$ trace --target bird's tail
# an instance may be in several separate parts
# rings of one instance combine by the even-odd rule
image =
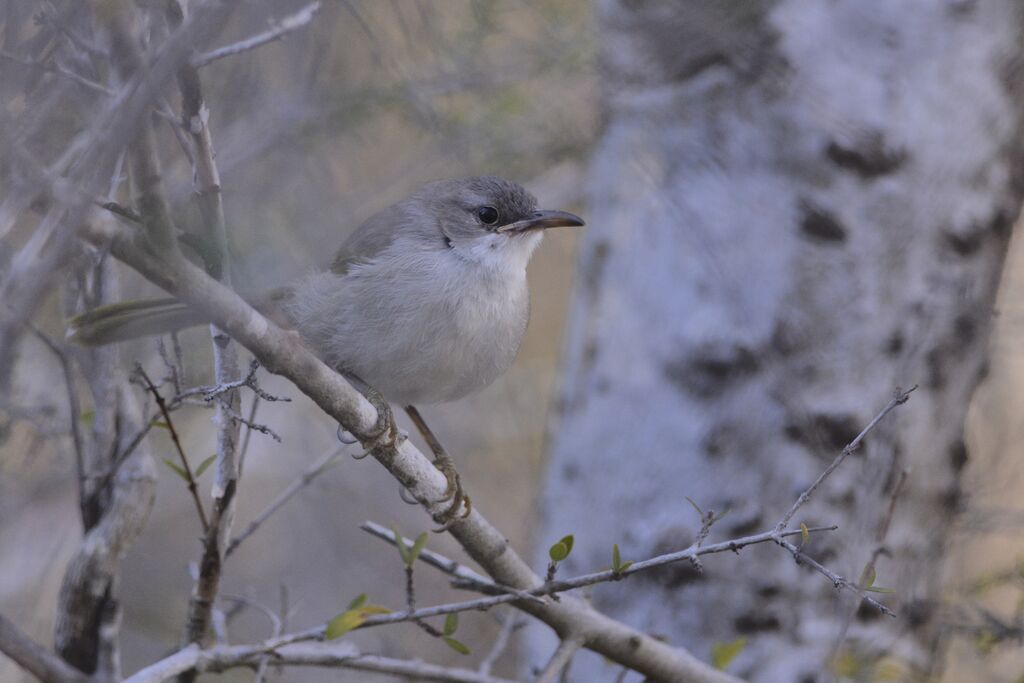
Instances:
[[[102,306],[74,317],[68,323],[68,339],[87,346],[97,346],[152,335],[166,334],[210,322],[203,314],[172,298],[161,298],[118,303]]]

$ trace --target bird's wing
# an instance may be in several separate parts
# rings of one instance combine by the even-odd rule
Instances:
[[[372,216],[357,228],[344,242],[337,253],[331,265],[331,271],[339,275],[344,275],[352,264],[367,262],[388,247],[394,240],[408,218],[401,203],[389,207]]]

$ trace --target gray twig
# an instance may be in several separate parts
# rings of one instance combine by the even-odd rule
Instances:
[[[298,477],[274,498],[267,506],[242,532],[232,539],[225,552],[225,557],[229,557],[245,540],[259,529],[267,520],[273,514],[290,499],[306,487],[318,476],[323,472],[339,457],[344,449],[338,448],[323,455],[315,461]]]
[[[215,49],[195,57],[191,61],[191,65],[196,68],[205,66],[220,59],[254,49],[283,37],[290,33],[303,27],[310,23],[322,4],[318,1],[305,6],[295,13],[283,18],[272,24],[271,28],[266,31],[235,43]]]

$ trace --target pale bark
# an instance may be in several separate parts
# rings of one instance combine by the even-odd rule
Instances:
[[[757,681],[827,681],[827,661],[839,640],[866,675],[883,654],[903,670],[929,671],[942,641],[937,618],[939,560],[951,517],[960,503],[959,472],[966,459],[963,424],[969,399],[984,373],[994,299],[1011,227],[1020,210],[1023,119],[1019,84],[1024,15],[1013,0],[886,2],[600,2],[607,123],[593,166],[587,231],[581,251],[539,540],[542,550],[568,532],[577,535],[568,573],[606,566],[616,541],[628,560],[689,545],[701,524],[683,496],[726,515],[708,541],[770,526],[899,386],[922,385],[907,408],[869,437],[865,448],[845,462],[793,522],[840,524],[839,532],[810,541],[806,552],[853,581],[872,558],[900,471],[910,470],[877,561],[877,584],[899,592],[880,596],[899,613],[896,621],[862,608],[844,628],[857,606],[776,548],[760,548],[707,559],[703,576],[685,564],[593,591],[596,608],[707,659],[714,643],[746,637],[749,643],[729,670]],[[571,680],[607,680],[610,669],[591,655],[579,655]],[[531,664],[543,662],[553,645],[539,634],[531,639]]]

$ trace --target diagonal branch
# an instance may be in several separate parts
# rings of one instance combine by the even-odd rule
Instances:
[[[23,633],[15,624],[2,614],[0,614],[0,650],[43,683],[89,683],[89,677],[65,662],[52,652]]]
[[[302,28],[309,24],[321,7],[321,3],[317,1],[305,6],[295,13],[283,18],[276,22],[266,31],[243,40],[193,57],[190,63],[192,67],[197,68],[205,66],[220,59],[254,49],[273,41],[280,39],[289,33]]]

